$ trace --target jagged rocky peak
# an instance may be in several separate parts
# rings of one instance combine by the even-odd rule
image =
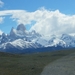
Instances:
[[[71,38],[73,37],[68,34],[62,34],[61,39],[73,39]]]
[[[6,37],[7,35],[4,33],[2,33],[2,37]]]
[[[20,24],[17,26],[17,30],[25,31],[26,29],[24,25],[25,24]]]
[[[10,33],[14,31],[14,27],[12,27]]]
[[[14,28],[15,27],[12,27],[10,33],[10,35],[14,35],[16,31]]]

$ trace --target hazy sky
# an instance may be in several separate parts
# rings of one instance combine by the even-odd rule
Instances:
[[[29,31],[30,30],[35,30],[40,33],[43,34],[48,34],[46,35],[53,34],[69,33],[75,33],[75,0],[0,0],[0,34],[2,30],[3,32],[8,33],[9,33],[9,32],[11,28],[12,27],[16,28],[17,25],[21,23],[23,23]]]

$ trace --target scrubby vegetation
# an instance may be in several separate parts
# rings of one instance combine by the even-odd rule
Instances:
[[[70,54],[74,52],[75,52],[75,49],[71,49],[69,50],[62,50],[50,52],[46,52],[31,54],[25,54],[21,55],[23,54],[19,55],[21,54],[17,55],[19,54],[14,54],[4,53],[0,52],[0,75],[40,75],[40,74],[45,66],[54,61],[62,57]]]

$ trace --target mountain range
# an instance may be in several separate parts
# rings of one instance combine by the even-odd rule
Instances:
[[[23,24],[19,24],[16,29],[12,27],[10,33],[8,34],[2,33],[0,36],[0,51],[3,52],[16,52],[16,54],[19,50],[19,52],[24,51],[28,51],[26,52],[33,50],[33,49],[39,51],[37,49],[51,48],[56,49],[57,47],[64,48],[68,48],[75,47],[75,35],[67,34],[61,34],[60,36],[52,35],[42,35],[33,30],[34,31],[27,31],[24,25]]]

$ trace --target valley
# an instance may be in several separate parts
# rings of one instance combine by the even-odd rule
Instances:
[[[44,67],[49,64],[55,61],[56,60],[68,55],[75,52],[75,49],[68,49],[66,50],[60,50],[48,52],[44,52],[29,54],[13,54],[0,52],[0,75],[40,75],[43,70]]]

